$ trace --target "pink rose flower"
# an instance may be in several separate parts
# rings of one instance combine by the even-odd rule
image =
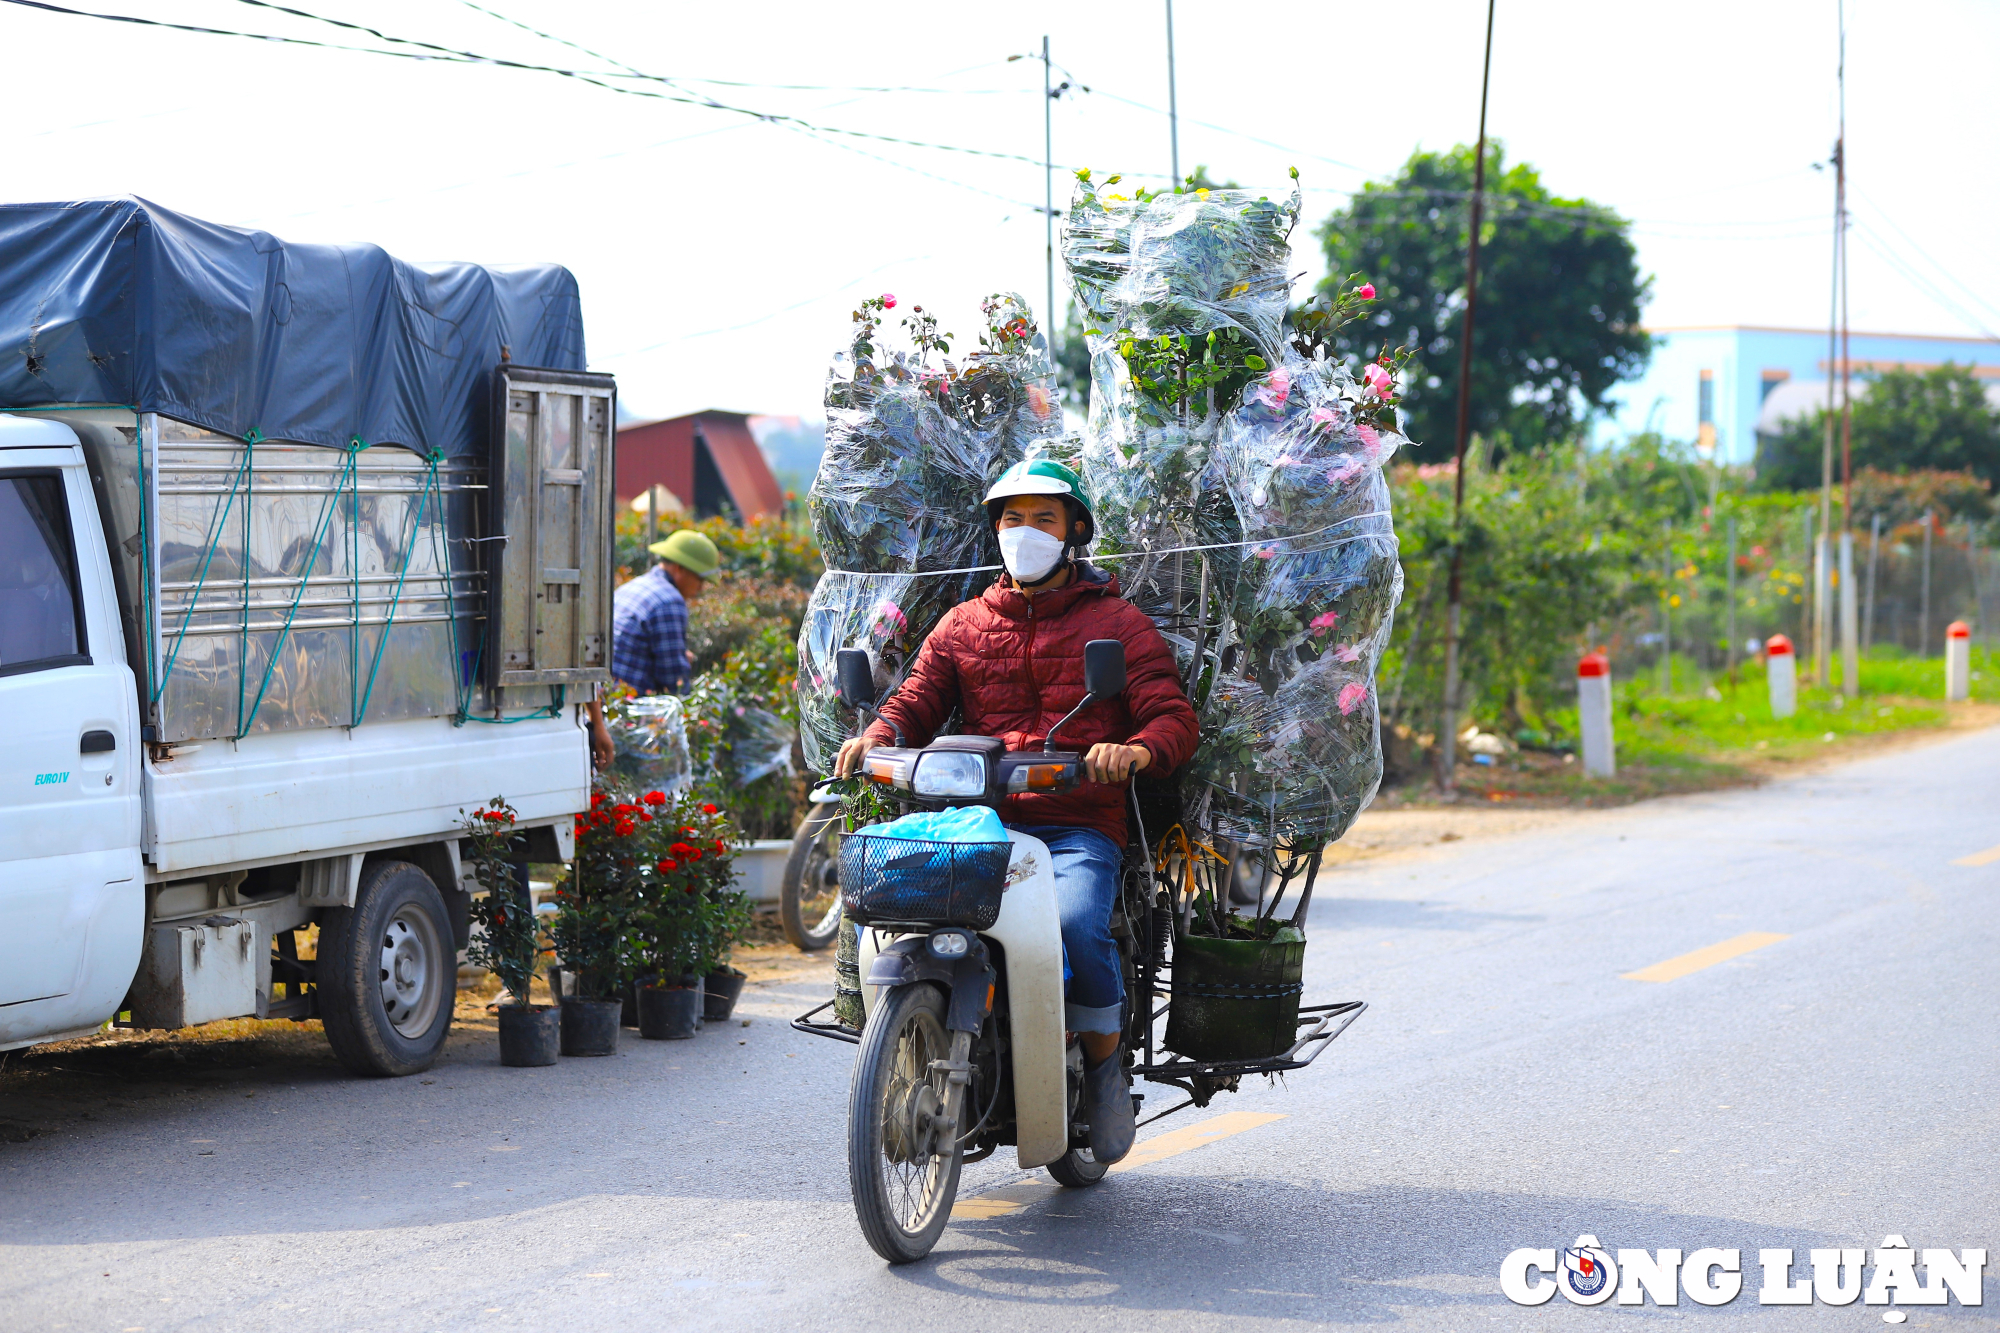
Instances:
[[[1334,652],[1335,659],[1343,663],[1354,663],[1360,659],[1361,651],[1358,645],[1350,643],[1339,645]]]
[[[1366,699],[1368,691],[1366,686],[1358,682],[1350,682],[1341,689],[1336,699],[1340,712],[1344,715],[1350,714]]]
[[[1394,379],[1389,372],[1378,364],[1371,363],[1364,370],[1363,379],[1366,386],[1378,399],[1386,399],[1394,393]]]
[[[894,309],[897,303],[893,294],[884,292],[881,297],[883,304],[886,309]]]
[[[1314,618],[1310,623],[1309,627],[1314,631],[1315,637],[1323,636],[1327,631],[1336,627],[1339,618],[1337,613],[1329,610]]]
[[[1330,483],[1340,485],[1350,480],[1362,470],[1362,462],[1352,455],[1343,454],[1327,475]]]
[[[1357,423],[1356,431],[1368,450],[1371,460],[1379,455],[1382,450],[1378,433],[1370,426],[1364,423]]]
[[[1308,418],[1316,425],[1329,426],[1335,423],[1336,415],[1330,407],[1321,406],[1313,409]]]
[[[1291,466],[1296,464],[1298,460],[1294,459],[1287,454],[1281,454],[1274,462],[1273,467]]]
[[[1282,367],[1271,369],[1267,379],[1267,383],[1272,399],[1273,406],[1282,407],[1288,398],[1291,386],[1289,372]]]
[[[1372,283],[1365,283],[1356,290],[1356,295],[1363,300],[1374,300],[1376,296],[1376,289]]]
[[[892,633],[900,633],[907,629],[907,620],[896,603],[885,599],[878,604],[874,611],[873,619],[877,625]]]
[[[1274,558],[1278,553],[1275,547],[1266,546],[1255,549],[1252,553],[1257,559],[1268,560]]]

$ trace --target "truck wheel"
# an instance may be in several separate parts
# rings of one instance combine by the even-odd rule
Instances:
[[[429,876],[416,866],[402,861],[380,861],[365,867],[352,908],[332,909],[321,917],[316,981],[325,1033],[336,1056],[349,1071],[362,1076],[402,1076],[428,1069],[441,1050],[449,1029],[455,995],[456,959],[451,928],[442,898]]]

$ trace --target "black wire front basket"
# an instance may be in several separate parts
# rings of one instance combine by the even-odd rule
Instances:
[[[841,839],[839,881],[846,922],[869,925],[893,922],[956,926],[983,931],[993,926],[999,914],[1012,844],[1008,841],[967,843],[941,842],[872,834],[865,829]]]

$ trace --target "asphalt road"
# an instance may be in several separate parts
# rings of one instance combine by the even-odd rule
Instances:
[[[1071,1193],[1035,1188],[999,1161],[968,1167],[962,1195],[981,1195],[925,1263],[890,1270],[860,1240],[847,1195],[841,1133],[851,1048],[790,1033],[781,1020],[819,997],[812,985],[773,986],[745,1000],[751,1020],[681,1044],[627,1040],[616,1058],[503,1070],[485,1041],[462,1045],[424,1081],[353,1082],[304,1057],[188,1079],[188,1089],[112,1081],[85,1121],[0,1149],[0,1330],[505,1329],[1275,1328],[1391,1324],[1447,1329],[1668,1317],[1777,1327],[1878,1326],[1879,1307],[1760,1308],[1752,1259],[1759,1248],[1872,1247],[1894,1233],[1916,1246],[2000,1248],[1996,1028],[2000,1005],[2000,863],[1953,865],[2000,842],[2000,729],[1764,788],[1666,801],[1344,867],[1316,896],[1309,930],[1308,997],[1367,999],[1371,1010],[1309,1070],[1162,1121],[1146,1137],[1206,1125],[1222,1136]],[[1588,1231],[1610,1248],[1741,1247],[1747,1288],[1731,1305],[1643,1311],[1507,1304],[1496,1275],[1510,1249],[1564,1245]],[[1743,936],[1772,936],[1757,948],[1662,981],[1625,976]],[[1983,1309],[1917,1308],[1907,1326],[1993,1327],[1996,1289]]]

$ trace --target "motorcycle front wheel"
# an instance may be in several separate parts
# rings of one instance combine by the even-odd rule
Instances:
[[[780,922],[789,941],[804,952],[824,950],[836,940],[840,918],[840,902],[838,880],[838,852],[843,822],[841,805],[817,805],[812,807],[798,828],[784,869],[780,901]]]
[[[946,998],[936,986],[921,983],[895,989],[883,997],[863,1033],[851,1084],[848,1135],[850,1184],[860,1225],[871,1247],[889,1263],[907,1263],[924,1257],[933,1248],[948,1220],[956,1191],[962,1157],[957,1126],[942,1124],[947,1077],[931,1065],[949,1058],[950,1037],[945,1027]]]

